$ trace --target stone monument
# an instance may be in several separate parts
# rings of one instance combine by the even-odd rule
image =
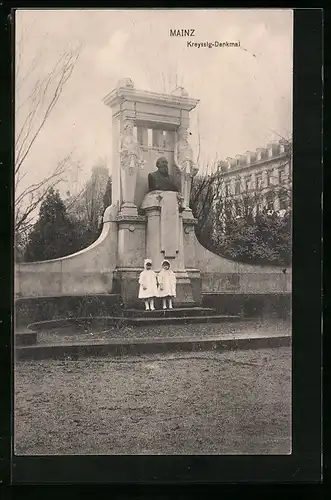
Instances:
[[[105,97],[104,103],[112,108],[112,204],[104,211],[102,232],[96,241],[78,252],[56,259],[38,262],[15,263],[15,296],[20,297],[66,297],[70,296],[120,294],[126,307],[135,307],[138,301],[138,277],[143,268],[144,258],[152,258],[154,270],[159,270],[163,258],[169,259],[177,277],[177,303],[199,305],[201,301],[201,290],[206,293],[283,293],[291,289],[291,273],[283,274],[281,268],[249,265],[228,260],[214,254],[202,246],[196,238],[194,228],[196,221],[189,206],[190,191],[192,180],[197,171],[188,139],[189,113],[198,104],[198,100],[191,99],[181,86],[169,95],[135,89],[131,79],[127,78],[120,81],[116,88]]]
[[[152,258],[154,270],[160,270],[162,260],[166,258],[171,261],[171,265],[177,276],[178,301],[182,303],[200,303],[200,271],[194,267],[194,226],[196,222],[189,207],[190,190],[192,179],[197,171],[188,141],[189,113],[200,101],[188,97],[187,92],[183,88],[176,89],[171,95],[136,90],[131,79],[125,78],[103,101],[112,108],[113,128],[112,201],[117,208],[116,221],[118,228],[117,264],[114,274],[114,290],[120,293],[126,305],[132,304],[137,298],[137,280],[145,258]]]

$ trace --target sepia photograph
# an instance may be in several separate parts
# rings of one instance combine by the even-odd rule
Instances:
[[[14,248],[14,366],[13,447],[15,456],[121,455],[292,455],[292,179],[293,9],[47,9],[15,10],[14,89],[15,113]]]

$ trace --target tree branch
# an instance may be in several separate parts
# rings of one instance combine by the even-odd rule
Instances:
[[[44,79],[41,84],[38,80],[31,95],[32,104],[35,104],[25,120],[17,138],[17,143],[22,136],[24,130],[27,126],[27,131],[17,154],[15,172],[18,172],[31,149],[34,143],[58,101],[64,87],[71,75],[80,54],[81,46],[74,50],[63,54],[56,63],[52,70]],[[53,93],[52,97],[34,134],[30,137],[33,121],[39,108],[44,104],[47,92],[56,75],[57,71],[60,75]]]

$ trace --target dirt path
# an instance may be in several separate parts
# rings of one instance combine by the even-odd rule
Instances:
[[[15,449],[17,454],[281,454],[290,453],[291,403],[291,352],[289,348],[217,353],[185,354],[114,359],[110,358],[94,358],[75,361],[18,362],[15,371]]]
[[[247,320],[232,322],[190,324],[186,325],[182,324],[177,324],[171,328],[169,325],[148,325],[141,327],[125,326],[119,329],[115,327],[110,328],[103,332],[96,329],[84,332],[80,331],[75,333],[72,328],[68,328],[69,332],[64,329],[59,331],[43,332],[38,332],[38,343],[47,343],[82,342],[91,342],[91,340],[107,340],[111,338],[125,339],[148,338],[190,337],[213,336],[244,333],[260,333],[269,335],[286,334],[290,334],[291,330],[291,325],[290,321],[270,320],[267,321]]]

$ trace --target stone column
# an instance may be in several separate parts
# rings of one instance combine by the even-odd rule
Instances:
[[[183,196],[183,206],[188,213],[190,211],[189,204],[192,181],[198,170],[197,166],[194,162],[192,149],[188,141],[188,115],[182,111],[181,114],[181,124],[176,133],[176,143],[174,151],[174,158],[175,164],[180,172],[181,178],[181,192]]]
[[[147,224],[146,247],[146,258],[150,258],[153,263],[153,269],[160,269],[163,257],[160,251],[161,243],[160,226],[161,228],[160,220],[161,214],[161,210],[159,206],[150,206],[145,209],[145,213],[147,218]]]
[[[118,226],[118,266],[122,268],[131,267],[143,267],[143,264],[145,256],[145,235],[146,221],[144,216],[131,217],[125,216],[120,212],[116,219]]]
[[[133,132],[134,122],[132,119],[127,119],[122,121],[120,160],[121,184],[122,201],[121,206],[121,213],[125,216],[138,216],[138,211],[137,207],[134,203],[138,170],[143,167],[144,162],[138,142]]]
[[[121,295],[123,302],[126,307],[134,307],[139,304],[138,293],[139,286],[138,281],[139,275],[142,270],[146,252],[145,248],[146,232],[146,219],[142,216],[125,216],[123,212],[119,212],[116,218],[118,229],[117,269],[114,272],[113,284],[114,282],[113,291]]]
[[[192,294],[193,300],[197,305],[201,305],[202,301],[202,295],[201,274],[200,270],[196,266],[196,244],[197,240],[195,234],[195,230],[194,228],[197,223],[197,219],[192,216],[192,213],[187,217],[185,212],[183,212],[183,242],[184,248],[183,252],[184,256],[184,263],[187,275],[190,281],[190,289]]]
[[[183,221],[183,217],[182,213],[180,214],[179,215],[179,249],[178,253],[176,257],[177,257],[176,267],[178,271],[184,272],[186,273],[185,265],[184,248],[184,234]]]
[[[121,192],[120,169],[120,138],[121,134],[120,127],[120,115],[116,114],[113,118],[112,123],[112,204],[117,204],[120,208],[122,201]]]
[[[196,239],[195,234],[195,230],[194,228],[197,223],[197,219],[193,218],[194,217],[187,218],[183,216],[183,236],[184,254],[185,258],[184,263],[186,269],[192,269],[197,270],[196,265],[195,244]]]
[[[164,258],[170,259],[169,260],[174,271],[185,271],[184,265],[183,246],[183,238],[182,219],[179,213],[178,206],[177,193],[169,191],[153,191],[146,195],[141,207],[145,212],[147,218],[146,249],[146,257],[152,259],[153,263],[153,268],[158,269],[161,267],[161,263]],[[174,210],[171,210],[173,204]]]

